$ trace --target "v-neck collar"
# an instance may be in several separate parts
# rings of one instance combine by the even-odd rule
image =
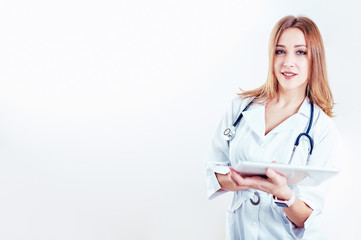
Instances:
[[[247,111],[243,112],[243,116],[245,120],[251,129],[262,139],[270,134],[274,134],[279,132],[292,130],[294,129],[298,129],[303,132],[307,127],[309,125],[304,123],[309,121],[310,115],[310,105],[309,100],[306,96],[297,113],[291,116],[282,122],[268,133],[269,134],[265,135],[265,104],[256,104],[250,107]]]

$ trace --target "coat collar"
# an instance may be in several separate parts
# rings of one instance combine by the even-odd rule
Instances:
[[[282,131],[297,130],[301,132],[305,131],[307,127],[310,116],[310,103],[308,98],[306,97],[300,107],[297,113],[291,116],[284,121],[267,134],[267,136],[271,134],[277,133]],[[246,111],[242,113],[245,120],[247,125],[261,138],[265,138],[265,104],[256,104],[252,106]]]
[[[310,118],[311,106],[310,101],[308,97],[306,97],[303,102],[300,108],[299,107],[299,111],[295,114],[301,114],[306,117],[309,118]]]

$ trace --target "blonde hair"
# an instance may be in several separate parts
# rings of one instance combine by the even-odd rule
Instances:
[[[269,66],[267,80],[261,87],[239,93],[241,98],[256,97],[254,101],[256,103],[263,103],[275,97],[277,90],[278,83],[273,70],[274,66],[274,60],[276,45],[283,31],[288,28],[298,28],[303,32],[308,50],[308,56],[310,59],[310,68],[306,90],[306,94],[312,102],[322,109],[328,116],[333,117],[332,109],[333,109],[335,103],[329,86],[326,68],[325,54],[323,42],[321,35],[315,23],[310,19],[306,17],[302,17],[286,16],[277,22],[272,31],[269,42]]]

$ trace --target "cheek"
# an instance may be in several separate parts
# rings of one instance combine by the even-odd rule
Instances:
[[[301,66],[302,69],[305,74],[308,74],[309,68],[309,64],[307,60],[303,60],[305,61],[302,61],[300,66]]]
[[[280,60],[276,59],[275,58],[273,66],[275,67],[273,67],[276,74],[278,74],[278,71],[279,73],[282,67],[282,62]]]

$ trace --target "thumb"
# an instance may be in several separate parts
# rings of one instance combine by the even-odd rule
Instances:
[[[274,183],[278,183],[279,181],[279,179],[280,175],[274,170],[270,168],[269,167],[266,171],[266,176],[271,179],[272,182]]]

